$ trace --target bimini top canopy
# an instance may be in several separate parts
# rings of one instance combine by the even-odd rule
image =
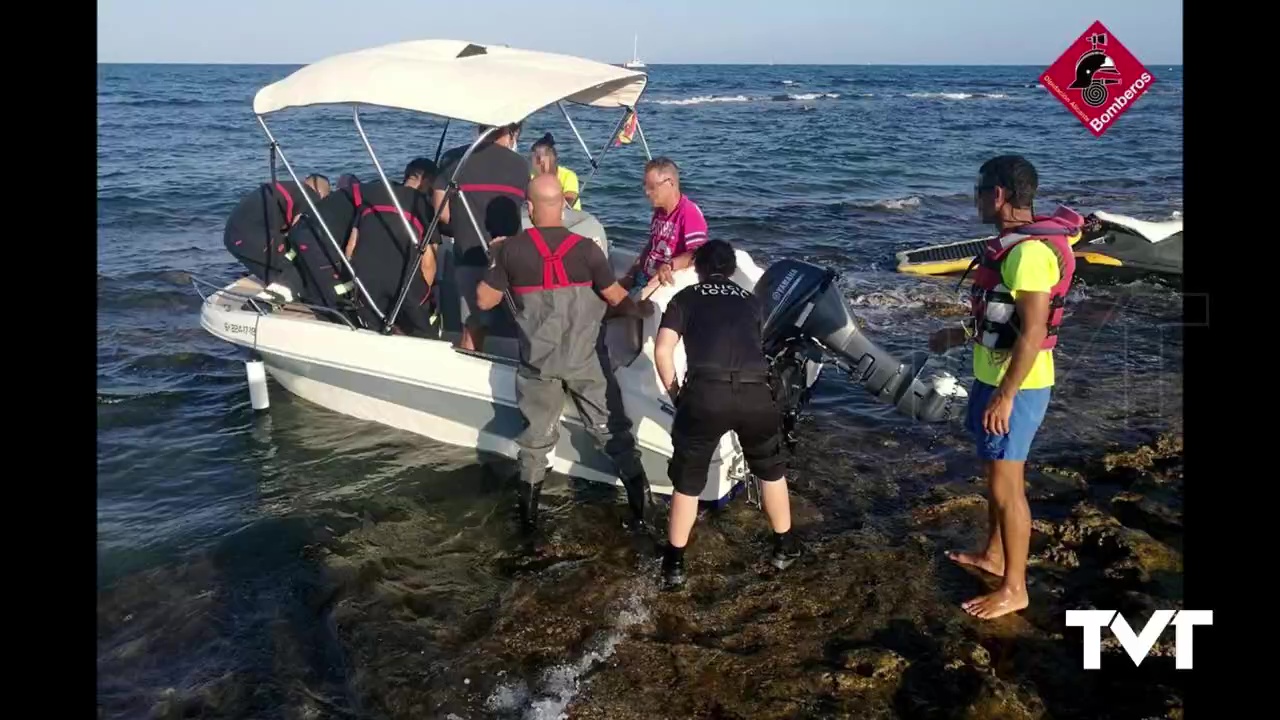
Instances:
[[[522,120],[540,109],[561,100],[603,108],[634,107],[647,83],[646,74],[612,65],[566,55],[475,44],[462,41],[433,39],[398,43],[333,56],[304,67],[285,78],[261,89],[254,98],[254,112],[261,116],[287,108],[331,104],[363,104],[416,111],[453,119],[488,125],[502,125]]]

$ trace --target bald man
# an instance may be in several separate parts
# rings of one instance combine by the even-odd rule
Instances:
[[[477,289],[476,302],[483,310],[493,309],[509,292],[520,331],[519,345],[521,365],[516,378],[517,401],[526,426],[517,438],[520,478],[519,505],[523,530],[529,534],[537,529],[538,499],[546,471],[547,455],[559,441],[559,424],[567,393],[572,399],[593,438],[613,461],[627,494],[633,530],[647,532],[646,513],[650,502],[649,487],[626,413],[616,402],[611,418],[607,396],[609,370],[602,349],[602,320],[609,305],[624,314],[646,317],[653,313],[652,303],[637,305],[617,282],[604,252],[591,240],[567,231],[563,224],[564,194],[555,174],[539,174],[529,183],[526,195],[532,227],[491,246],[493,259]]]

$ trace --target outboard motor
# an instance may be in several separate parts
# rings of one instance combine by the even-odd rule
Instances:
[[[882,402],[894,405],[899,412],[913,419],[928,422],[948,422],[964,411],[965,403],[956,402],[960,390],[952,376],[944,375],[930,383],[918,378],[929,356],[926,352],[915,353],[909,363],[899,362],[862,333],[853,319],[835,282],[837,272],[798,260],[783,260],[770,266],[755,285],[754,294],[763,302],[765,314],[763,333],[764,350],[774,369],[775,390],[785,410],[788,432],[800,407],[807,402],[809,389],[817,377],[800,374],[816,366],[825,354]]]

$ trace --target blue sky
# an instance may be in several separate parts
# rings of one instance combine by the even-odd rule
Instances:
[[[98,0],[98,60],[107,62],[307,63],[335,53],[404,40],[443,37],[573,54],[611,63],[630,58],[633,34],[638,32],[641,58],[652,63],[1014,64],[1048,65],[1095,20],[1099,20],[1143,63],[1167,65],[1182,63],[1182,3],[1171,0],[1081,0],[1062,2],[1035,0],[687,0],[661,3],[611,0],[568,0],[558,3],[505,0],[341,0],[215,0]]]

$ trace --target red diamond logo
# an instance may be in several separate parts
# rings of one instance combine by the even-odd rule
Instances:
[[[1100,137],[1156,80],[1139,61],[1099,22],[1095,21],[1042,75],[1041,84],[1058,98],[1096,137]]]

